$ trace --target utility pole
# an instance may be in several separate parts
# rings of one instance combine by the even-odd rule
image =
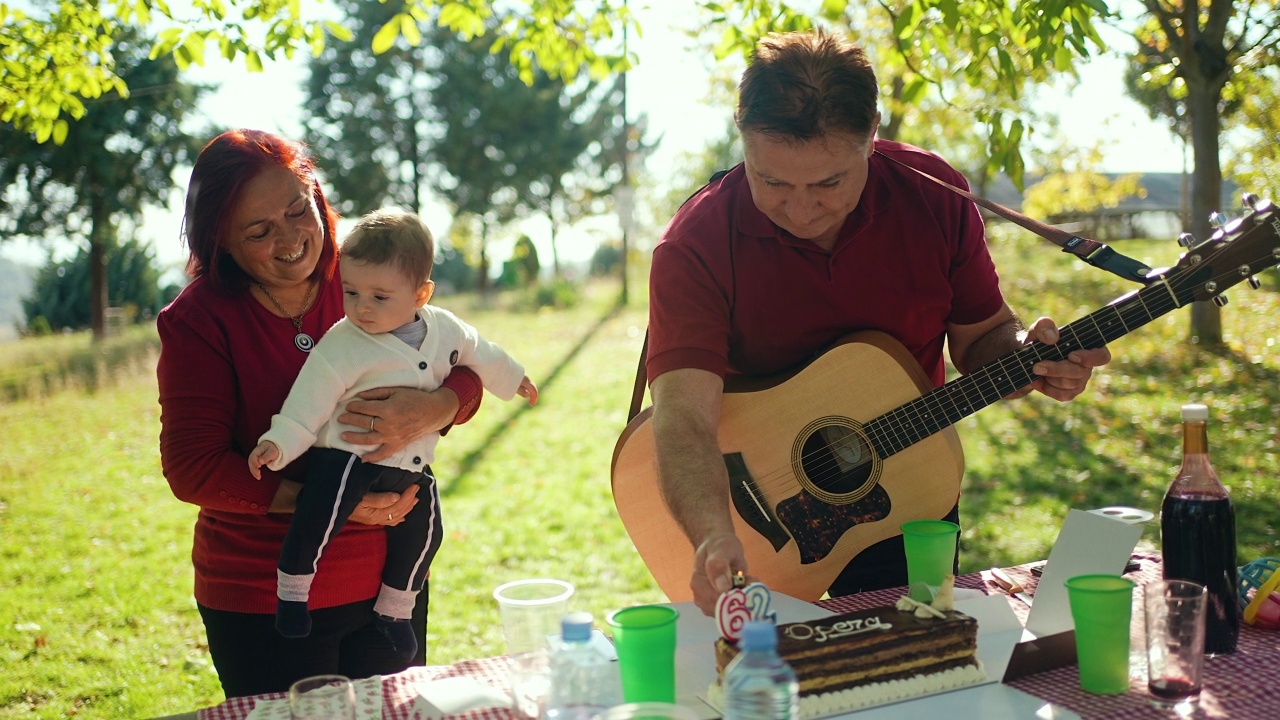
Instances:
[[[633,220],[634,199],[630,181],[629,165],[630,145],[630,127],[627,110],[627,73],[624,69],[621,80],[622,98],[621,103],[623,143],[622,148],[622,180],[619,188],[615,193],[615,202],[621,230],[621,255],[620,260],[621,286],[619,305],[624,308],[629,301],[628,280],[629,233]],[[623,0],[624,18],[622,33],[624,59],[628,56],[628,31],[629,19],[626,15],[627,0]]]

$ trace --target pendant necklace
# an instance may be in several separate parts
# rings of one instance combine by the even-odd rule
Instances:
[[[254,281],[254,283],[278,309],[282,313],[288,318],[295,328],[296,334],[293,342],[299,350],[308,354],[315,344],[314,338],[302,331],[302,317],[306,311],[317,283],[312,282],[305,297],[300,314],[296,317],[288,313],[281,304],[260,282]]]

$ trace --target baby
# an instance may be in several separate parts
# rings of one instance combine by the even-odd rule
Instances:
[[[283,406],[248,458],[249,471],[258,478],[264,465],[278,471],[312,447],[306,476],[278,563],[277,631],[289,638],[310,634],[309,590],[327,539],[339,532],[364,495],[370,491],[402,492],[415,483],[424,487],[427,502],[419,502],[398,525],[387,527],[387,556],[375,609],[375,627],[389,639],[397,655],[408,661],[417,652],[417,641],[409,621],[442,535],[437,484],[430,467],[440,433],[431,433],[416,439],[396,455],[376,464],[362,463],[360,456],[372,447],[344,443],[337,418],[361,391],[385,387],[414,387],[428,391],[437,389],[456,364],[474,369],[486,389],[506,401],[518,394],[534,406],[539,394],[519,363],[452,313],[426,304],[435,290],[431,275],[434,251],[433,235],[416,215],[398,210],[379,210],[363,217],[341,245],[340,266],[345,318],[337,322],[312,349]]]

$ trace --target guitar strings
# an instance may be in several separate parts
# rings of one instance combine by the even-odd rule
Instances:
[[[1072,350],[1100,347],[1194,300],[1177,296],[1173,286],[1201,268],[1175,268],[1160,282],[1147,285],[1076,321],[1060,328],[1060,340],[1055,346],[1037,342],[1025,345],[971,373],[963,375],[863,424],[862,438],[871,444],[876,457],[882,460],[932,435],[1033,381],[1036,377],[1029,369],[1042,360],[1063,360]],[[816,461],[808,475],[840,474],[840,461],[825,444],[822,449],[803,454],[800,463],[825,454],[826,459]],[[757,486],[767,489],[785,487],[795,475],[789,465],[766,472],[753,480]],[[1241,275],[1235,269],[1212,276],[1207,282],[1238,281]],[[827,492],[843,481],[842,477],[832,481],[813,481],[814,485]],[[1099,319],[1106,313],[1111,315],[1100,323]],[[1005,366],[1012,362],[1013,372]],[[860,469],[866,461],[856,464]]]

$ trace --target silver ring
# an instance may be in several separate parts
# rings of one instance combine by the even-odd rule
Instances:
[[[390,513],[388,513],[387,520],[388,522],[392,522],[393,520],[393,515]]]
[[[371,417],[370,422],[370,432],[374,432],[374,426],[376,421],[376,417]]]

